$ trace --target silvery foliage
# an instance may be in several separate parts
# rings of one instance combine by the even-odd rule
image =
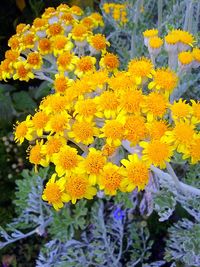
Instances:
[[[18,214],[18,217],[14,219],[12,223],[8,224],[6,230],[1,227],[0,230],[0,235],[1,239],[0,244],[0,248],[2,248],[9,244],[30,236],[34,234],[43,235],[45,231],[46,226],[50,223],[51,219],[51,210],[45,202],[43,202],[41,198],[43,190],[43,183],[47,174],[48,170],[47,168],[40,171],[40,173],[36,174],[25,169],[22,174],[24,180],[17,180],[17,188],[15,204],[16,204],[16,210]],[[31,232],[24,233],[24,229],[30,230],[31,227]]]
[[[81,235],[80,242],[74,239],[64,242],[55,239],[49,242],[41,251],[38,258],[36,266],[39,267],[49,267],[54,266],[65,267],[72,266],[70,267],[95,266],[99,267],[108,266],[113,267],[128,266],[135,266],[139,263],[143,263],[148,259],[150,255],[149,251],[153,243],[150,239],[149,231],[145,222],[136,222],[130,221],[126,215],[120,218],[116,218],[113,214],[113,210],[106,206],[102,200],[98,200],[93,206],[90,212],[90,224]],[[130,255],[130,259],[128,261],[126,255]],[[124,213],[128,213],[126,209]]]
[[[194,223],[186,219],[183,219],[177,223],[169,229],[169,238],[166,243],[165,258],[168,261],[176,261],[184,263],[187,266],[194,266],[199,267],[200,265],[200,241],[199,243],[200,235],[200,223]]]

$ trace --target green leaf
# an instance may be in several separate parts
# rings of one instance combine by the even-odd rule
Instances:
[[[35,92],[34,94],[34,98],[37,100],[38,99],[40,99],[48,95],[50,92],[51,87],[49,86],[51,86],[49,82],[45,81],[43,81],[38,88],[34,88]]]
[[[37,106],[36,102],[31,98],[27,92],[21,91],[22,92],[17,92],[13,94],[13,99],[14,105],[16,109],[17,110],[22,111],[26,111],[30,112],[35,110]]]

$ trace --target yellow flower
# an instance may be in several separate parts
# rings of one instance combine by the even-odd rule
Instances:
[[[15,130],[14,135],[14,139],[15,141],[21,143],[19,144],[23,143],[24,139],[31,140],[32,140],[33,136],[32,137],[32,132],[31,128],[32,126],[31,117],[32,116],[28,115],[25,121],[19,122],[18,121],[14,127]]]
[[[125,178],[122,180],[121,185],[124,191],[129,192],[133,191],[137,186],[138,190],[138,191],[143,190],[148,183],[149,179],[149,168],[145,162],[140,159],[139,158],[137,154],[133,154],[128,156],[128,160],[124,159],[121,161],[122,163],[125,167],[124,174]]]
[[[11,59],[3,59],[5,60],[1,61],[0,67],[1,71],[1,75],[3,80],[6,81],[7,77],[9,80],[9,77],[10,79],[14,71],[13,66],[12,67],[13,63],[9,60]]]
[[[65,51],[70,51],[73,47],[73,45],[71,41],[69,41],[69,40],[66,36],[62,35],[57,35],[51,38],[51,39],[53,50],[54,57],[55,56],[57,56],[61,54]]]
[[[100,174],[106,162],[106,160],[105,156],[103,156],[101,151],[99,151],[94,148],[90,148],[89,151],[89,153],[85,159],[79,166],[79,168],[82,168],[89,176],[89,181],[91,185],[95,185]]]
[[[91,18],[93,19],[96,27],[100,26],[101,27],[105,26],[104,25],[103,17],[99,14],[99,13],[95,12],[91,14],[90,17]]]
[[[64,145],[60,150],[60,151],[52,156],[52,160],[55,165],[55,169],[59,177],[65,174],[68,175],[72,172],[71,171],[75,169],[78,165],[78,164],[82,159],[82,157],[78,155],[78,151],[74,148],[71,147],[67,145]]]
[[[196,137],[191,140],[190,144],[188,144],[187,148],[184,152],[183,159],[186,159],[190,157],[191,159],[191,163],[193,164],[197,164],[200,160],[200,137],[198,134]]]
[[[163,43],[162,39],[156,36],[149,39],[149,47],[153,48],[151,49],[156,49],[160,48],[163,44]]]
[[[67,181],[66,182],[65,191],[67,195],[70,199],[73,205],[74,204],[75,204],[78,199],[86,198],[87,199],[93,199],[97,192],[96,188],[90,185],[88,177],[84,174],[76,173],[77,172],[73,173],[69,176],[66,177]]]
[[[47,30],[46,31],[47,35],[50,37],[58,35],[62,35],[64,33],[64,29],[63,28],[60,24],[61,23],[54,23],[49,25]]]
[[[190,143],[193,138],[195,131],[194,130],[195,126],[191,124],[187,121],[179,121],[181,122],[176,122],[176,123],[173,130],[169,131],[168,130],[163,138],[166,142],[171,143],[178,152],[183,153],[185,152],[186,148]]]
[[[83,11],[79,6],[73,5],[70,9],[71,13],[74,15],[78,16],[82,16],[83,15]]]
[[[95,52],[99,52],[101,51],[105,52],[107,44],[109,47],[110,43],[106,40],[106,37],[104,35],[100,34],[96,34],[88,38],[88,41],[90,45],[94,50],[95,51],[91,50],[94,52],[97,51]]]
[[[140,141],[146,137],[147,131],[145,124],[145,120],[142,116],[138,115],[132,115],[126,118],[126,122],[124,126],[125,130],[125,133],[124,138],[131,142],[131,145],[135,145]]]
[[[30,80],[28,79],[33,79],[34,77],[33,71],[32,73],[31,70],[28,66],[26,62],[16,62],[14,65],[16,73],[13,76],[13,78],[14,80],[19,79],[20,81],[24,81],[28,82]]]
[[[150,138],[153,139],[159,140],[160,139],[164,136],[166,131],[169,131],[168,125],[166,121],[162,120],[155,120],[151,121],[152,122],[146,124],[146,126],[148,130]]]
[[[171,146],[163,141],[159,140],[153,140],[149,142],[143,142],[145,141],[140,142],[140,146],[144,148],[142,152],[143,156],[142,157],[143,160],[147,162],[147,164],[151,165],[152,164],[156,166],[161,168],[165,168],[166,166],[166,162],[169,162],[171,157],[173,153],[173,150]]]
[[[92,144],[94,140],[94,136],[97,136],[98,134],[98,128],[95,127],[95,123],[94,122],[80,121],[75,121],[74,124],[73,124],[70,132],[68,132],[68,135],[69,137],[74,139],[76,141],[74,142],[80,143],[80,142],[86,145]]]
[[[149,83],[148,88],[150,89],[154,89],[158,91],[164,92],[167,96],[177,87],[178,83],[178,77],[176,73],[170,69],[168,68],[162,68],[152,71],[152,75],[153,81]]]
[[[27,158],[29,158],[29,162],[35,165],[35,171],[37,171],[37,166],[40,165],[44,167],[47,167],[48,166],[48,162],[45,159],[42,153],[43,140],[40,142],[39,143],[37,139],[36,141],[36,144],[34,146],[30,146],[28,150],[29,157]]]
[[[76,63],[76,69],[74,73],[79,77],[81,77],[83,74],[94,71],[95,69],[96,58],[94,57],[89,56],[85,56],[80,58],[79,58]]]
[[[104,190],[105,194],[108,195],[116,195],[117,191],[117,190],[121,190],[121,182],[123,178],[123,173],[121,168],[114,164],[109,162],[103,168],[103,172],[102,170],[101,174],[98,179],[98,182],[100,190]]]
[[[184,66],[187,66],[191,65],[191,64],[193,61],[194,60],[193,53],[189,51],[183,51],[179,53],[178,56],[179,63]]]
[[[128,65],[128,71],[130,74],[130,75],[134,76],[137,84],[139,84],[143,81],[145,81],[152,71],[153,69],[153,65],[150,59],[143,57],[141,58],[136,58],[131,60]]]
[[[196,60],[198,62],[200,62],[200,48],[193,48],[192,53],[195,61]]]
[[[27,57],[27,66],[34,69],[39,69],[41,68],[43,63],[41,55],[36,51],[34,52],[30,52]]]
[[[103,133],[98,137],[102,138],[106,137],[106,143],[111,146],[113,145],[116,146],[120,146],[121,144],[121,142],[124,136],[124,131],[125,117],[119,115],[115,120],[106,120],[104,125],[102,129],[101,130]]]
[[[46,38],[43,38],[39,40],[38,45],[38,49],[40,54],[43,55],[50,54],[52,51],[52,46],[50,40]]]
[[[131,76],[128,72],[122,71],[117,71],[114,76],[109,77],[108,81],[109,87],[119,94],[124,92],[133,90],[137,88],[135,85],[135,78]]]
[[[43,192],[42,199],[46,201],[48,201],[49,204],[53,205],[53,207],[57,210],[58,210],[63,207],[63,202],[67,202],[69,201],[69,197],[64,192],[65,188],[65,184],[66,182],[64,178],[60,178],[59,180],[55,181],[56,179],[56,174],[53,174],[50,179],[47,183]]]
[[[54,134],[54,133],[58,134],[62,136],[65,134],[65,130],[69,129],[69,118],[70,118],[68,114],[66,113],[60,113],[53,115],[52,115],[49,120],[45,128],[45,130],[50,132],[50,134]]]
[[[50,94],[52,95],[48,95],[45,99],[44,98],[41,105],[40,106],[41,109],[44,109],[47,114],[54,113],[52,114],[61,113],[66,113],[66,109],[67,111],[70,107],[69,101],[66,96],[65,96],[58,94]]]
[[[143,36],[147,38],[151,38],[157,36],[158,34],[158,29],[156,29],[152,28],[154,29],[149,29],[144,31],[143,34]]]
[[[106,53],[101,59],[99,65],[100,63],[100,67],[103,68],[107,69],[109,71],[116,71],[118,68],[120,64],[118,57],[118,56],[112,53]]]
[[[22,35],[21,42],[20,47],[21,45],[21,50],[32,49],[34,48],[36,39],[37,39],[35,35],[36,34],[30,33],[26,33],[28,34]]]
[[[65,93],[65,92],[70,86],[72,82],[72,80],[71,80],[67,77],[66,77],[62,74],[56,74],[55,77],[54,84],[55,92],[58,93],[62,94]]]
[[[86,17],[84,18],[79,22],[88,28],[88,30],[93,30],[95,28],[95,24],[93,19],[89,17]]]
[[[38,136],[42,136],[43,134],[44,128],[45,128],[47,123],[49,119],[49,117],[44,111],[40,111],[36,113],[35,113],[33,117],[32,118],[33,129],[35,129]]]
[[[73,116],[76,116],[76,120],[81,121],[85,120],[88,121],[92,121],[97,110],[96,105],[93,99],[85,99],[81,98],[81,99],[77,101],[74,108],[75,108],[75,110]]]
[[[104,91],[100,96],[95,98],[95,102],[97,103],[97,109],[98,111],[96,115],[101,118],[105,117],[106,119],[111,118],[115,118],[118,112],[119,108],[119,101],[117,97],[114,93],[115,92],[109,91]]]
[[[48,163],[51,159],[52,161],[52,156],[56,153],[58,153],[62,147],[66,145],[67,140],[63,137],[54,135],[55,136],[48,136],[47,139],[46,143],[42,146],[42,154],[44,154]]]
[[[120,102],[119,107],[124,111],[128,113],[140,113],[141,105],[141,104],[143,101],[143,95],[141,90],[136,90],[132,89],[134,90],[127,90],[123,93],[121,94],[120,98]]]
[[[154,118],[163,117],[166,111],[168,103],[164,96],[161,95],[161,94],[154,92],[153,92],[146,96],[146,98],[144,104],[142,104],[143,110],[143,111],[147,116],[147,121],[152,122]]]
[[[77,60],[77,57],[73,54],[68,51],[64,51],[66,52],[62,52],[57,58],[57,60],[58,70],[62,72],[68,71],[72,71],[74,69],[76,60]]]
[[[8,41],[8,45],[12,50],[21,51],[20,48],[20,41],[18,36],[17,35],[13,35]]]
[[[185,102],[187,101],[180,98],[179,100],[173,103],[170,107],[171,112],[172,114],[172,118],[175,120],[183,120],[188,119],[190,118],[192,109],[190,105]]]
[[[200,101],[190,100],[190,101],[192,104],[192,123],[193,123],[195,124],[200,122]]]
[[[86,40],[86,39],[88,36],[89,32],[87,27],[82,24],[76,24],[75,26],[74,24],[72,31],[71,30],[71,35],[72,39],[73,39],[80,42]]]

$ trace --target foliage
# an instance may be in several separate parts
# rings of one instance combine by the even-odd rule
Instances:
[[[199,243],[200,233],[200,226],[198,223],[194,223],[188,220],[184,219],[183,219],[176,224],[169,228],[169,239],[168,239],[166,244],[165,259],[168,261],[179,261],[187,265],[188,266],[199,266],[200,258],[200,247]]]
[[[0,174],[0,197],[3,203],[7,208],[8,198],[14,199],[14,183],[16,179],[15,212],[14,218],[6,227],[4,222],[11,218],[10,212],[14,213],[12,209],[7,213],[0,210],[0,217],[5,219],[1,222],[0,235],[0,248],[7,249],[15,247],[24,255],[21,240],[28,246],[29,252],[21,266],[29,266],[28,257],[33,254],[32,243],[36,246],[39,254],[33,260],[37,267],[83,267],[107,267],[132,267],[187,266],[196,267],[200,266],[200,196],[199,192],[200,186],[199,178],[200,167],[199,163],[192,165],[182,158],[183,154],[175,152],[171,161],[173,169],[168,166],[162,171],[155,166],[151,168],[151,174],[149,182],[145,189],[138,192],[136,188],[132,193],[119,192],[116,196],[106,196],[102,190],[98,190],[94,200],[79,200],[76,204],[66,203],[61,211],[56,211],[46,202],[41,199],[47,178],[55,171],[47,168],[41,168],[38,173],[25,169],[29,165],[20,159],[25,157],[18,147],[14,143],[12,137],[4,137],[11,130],[13,121],[24,119],[29,114],[34,114],[35,110],[42,98],[53,92],[51,83],[47,80],[40,83],[34,81],[28,86],[15,82],[14,85],[0,83],[0,124],[2,141],[0,141],[0,163],[3,167]],[[194,34],[198,45],[199,39],[198,31],[199,25],[200,2],[196,0],[191,1],[171,0],[167,1],[161,0],[139,0],[135,1],[127,0],[127,23],[121,24],[114,20],[111,14],[106,14],[103,5],[107,1],[92,3],[92,1],[81,1],[83,6],[90,6],[87,10],[87,15],[96,4],[100,8],[107,24],[101,31],[106,34],[111,44],[108,51],[117,52],[122,63],[121,68],[125,68],[131,57],[147,55],[147,49],[142,46],[143,38],[141,33],[148,28],[157,27],[163,37],[174,28],[182,28]],[[171,102],[181,97],[188,101],[192,98],[200,99],[199,81],[200,77],[199,68],[180,73],[181,81],[171,97]],[[16,0],[19,9],[16,13],[16,18],[12,25],[5,25],[14,32],[14,28],[23,17],[28,23],[41,14],[42,10],[48,5],[50,1],[40,1],[30,0],[21,4]],[[131,148],[123,146],[116,156],[111,159],[119,163],[122,158],[127,158]],[[166,65],[166,51],[162,50],[156,60],[157,66]],[[100,150],[104,144],[100,138],[94,142],[95,148]],[[0,41],[6,39],[3,26]],[[63,1],[54,1],[51,5],[56,6]],[[19,258],[12,262],[13,266],[19,264]],[[81,154],[85,147],[80,147],[77,153]],[[123,4],[122,0],[112,2]],[[148,91],[145,85],[144,90],[146,95]],[[180,207],[185,211],[179,212]],[[196,129],[200,130],[197,123]],[[80,4],[81,0],[75,2]],[[167,120],[171,122],[170,116]],[[9,190],[4,190],[5,186]],[[153,220],[154,224],[150,227]]]

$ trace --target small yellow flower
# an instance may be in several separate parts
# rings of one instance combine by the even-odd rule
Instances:
[[[143,156],[142,157],[143,160],[147,162],[147,164],[151,165],[152,164],[156,166],[161,168],[165,168],[166,166],[166,162],[169,162],[172,155],[173,150],[171,146],[163,141],[159,140],[153,140],[149,142],[143,142],[145,141],[140,142],[140,146],[144,148],[142,152]]]
[[[81,99],[77,101],[74,108],[75,108],[74,114],[72,115],[76,116],[76,120],[81,121],[85,120],[88,121],[92,121],[96,112],[97,112],[97,108],[95,103],[93,99],[82,99],[81,97]]]
[[[43,63],[41,55],[36,51],[34,52],[30,52],[27,57],[27,64],[30,68],[37,69],[37,70],[41,68]]]
[[[147,134],[147,130],[145,125],[145,121],[144,117],[143,117],[139,115],[132,115],[126,118],[126,122],[124,126],[125,129],[125,133],[124,138],[131,142],[131,145],[135,145],[140,141],[145,138]]]
[[[191,140],[190,144],[188,144],[187,148],[184,152],[183,159],[191,158],[191,164],[197,164],[200,160],[200,137],[198,134],[196,137]]]
[[[64,51],[66,52],[62,52],[57,58],[57,61],[58,69],[60,72],[71,71],[73,70],[75,66],[75,62],[77,61],[77,57],[73,54],[68,51]]]
[[[97,192],[96,188],[90,185],[88,177],[84,174],[82,174],[74,172],[69,176],[66,177],[67,181],[66,180],[65,191],[69,199],[71,200],[72,204],[75,204],[78,199],[86,198],[87,199],[93,199]]]
[[[94,57],[89,56],[85,56],[80,58],[79,58],[76,63],[76,69],[74,73],[79,77],[81,77],[83,74],[94,71],[95,69],[96,58]]]
[[[168,68],[161,68],[151,72],[153,81],[149,83],[148,88],[151,89],[155,89],[156,91],[160,91],[165,93],[167,97],[177,86],[178,84],[178,77],[176,73],[170,69]]]
[[[125,92],[121,94],[120,98],[119,102],[120,101],[119,107],[124,111],[128,113],[140,113],[141,106],[141,102],[142,104],[144,98],[141,90],[126,90]]]
[[[101,130],[103,133],[98,137],[102,138],[106,138],[106,143],[111,146],[113,145],[116,146],[120,146],[121,144],[121,142],[124,136],[124,131],[125,117],[119,115],[115,120],[106,120],[104,125],[102,129]]]
[[[119,108],[119,101],[117,97],[114,92],[110,91],[104,91],[100,96],[95,98],[95,102],[97,103],[97,109],[98,111],[96,115],[101,118],[105,117],[106,119],[111,118],[115,118],[118,112]]]
[[[169,127],[166,121],[162,120],[155,120],[151,121],[152,122],[146,124],[146,128],[147,127],[150,138],[153,139],[159,140],[164,136],[166,131],[169,131]]]
[[[180,98],[179,100],[173,103],[170,107],[171,112],[172,116],[173,119],[176,120],[182,120],[189,119],[191,116],[192,109],[190,105],[187,103],[185,102],[187,101]]]
[[[56,74],[55,77],[54,84],[55,92],[58,93],[62,94],[65,93],[65,92],[70,86],[72,82],[72,80],[71,80],[67,77],[62,74]]]
[[[30,80],[28,79],[33,79],[34,77],[34,75],[30,68],[28,66],[26,62],[18,62],[14,64],[15,69],[16,73],[13,76],[13,78],[14,80],[19,79],[20,81],[24,81],[28,82]]]
[[[104,190],[105,194],[108,195],[116,195],[117,191],[117,190],[121,190],[121,182],[123,178],[123,173],[121,168],[114,164],[109,162],[104,166],[100,176],[99,175],[98,183],[100,190]]]
[[[49,39],[47,38],[43,38],[39,40],[38,45],[38,49],[41,55],[43,55],[50,54],[52,51],[52,45]]]
[[[28,115],[25,121],[20,122],[16,122],[18,123],[14,126],[15,131],[14,135],[14,139],[15,141],[21,143],[19,144],[23,143],[24,139],[31,140],[32,140],[33,137],[31,133],[32,133],[31,127],[32,127],[31,117],[32,116]]]
[[[190,101],[192,104],[192,123],[193,123],[195,124],[200,122],[200,101],[190,100]]]
[[[60,177],[65,174],[70,174],[72,170],[74,170],[78,165],[78,164],[82,159],[82,157],[78,155],[78,151],[74,148],[71,147],[67,145],[64,145],[60,150],[60,151],[52,156],[52,160],[55,165],[55,169],[59,177]]]
[[[146,96],[146,98],[144,104],[142,104],[143,110],[147,117],[147,121],[151,122],[155,118],[162,118],[164,115],[166,111],[168,103],[164,96],[158,93],[154,92],[153,92]]]
[[[34,144],[34,146],[30,146],[28,150],[29,157],[28,158],[30,163],[34,164],[35,166],[35,171],[37,171],[37,166],[40,165],[44,167],[47,167],[48,166],[48,162],[45,159],[45,158],[42,153],[43,140],[40,142],[39,143],[37,139],[35,146]]]
[[[94,50],[95,51],[91,50],[94,52],[96,51],[97,53],[102,51],[105,52],[107,44],[109,47],[110,43],[106,40],[106,37],[104,35],[100,34],[96,34],[88,38],[88,41],[90,45]]]
[[[192,52],[188,51],[183,51],[179,53],[178,56],[179,63],[183,66],[187,66],[191,65],[194,59],[193,54]]]
[[[106,162],[106,157],[102,155],[102,152],[97,150],[94,148],[90,148],[89,151],[89,153],[85,159],[79,166],[79,168],[83,168],[83,172],[84,170],[89,176],[89,181],[91,185],[95,185],[100,174]]]
[[[120,64],[118,57],[118,56],[112,53],[106,53],[101,59],[99,65],[100,63],[100,67],[107,69],[109,71],[116,71],[118,68]]]
[[[54,133],[58,134],[62,136],[65,134],[65,130],[69,129],[69,118],[70,118],[68,114],[66,113],[59,113],[61,114],[56,114],[51,116],[45,128],[45,130],[50,132],[50,134],[54,134]]]
[[[70,132],[68,132],[68,135],[69,137],[74,139],[76,141],[74,142],[80,143],[80,142],[86,145],[87,145],[91,144],[94,140],[94,136],[97,136],[99,131],[98,132],[98,128],[95,127],[95,123],[94,122],[80,121],[75,121],[74,124],[73,124]]]
[[[145,162],[140,159],[139,158],[137,154],[133,154],[128,156],[128,160],[124,159],[120,162],[125,166],[124,175],[125,176],[121,183],[121,185],[124,190],[124,191],[129,192],[133,191],[137,186],[138,190],[138,191],[143,190],[148,183],[149,179],[149,168]]]
[[[164,140],[169,143],[172,144],[175,149],[177,149],[178,152],[183,153],[185,152],[188,145],[189,145],[195,134],[194,128],[196,127],[187,121],[179,121],[181,122],[176,122],[176,123],[173,130],[169,131],[168,130],[163,138],[163,140]]]
[[[143,81],[145,81],[152,71],[153,69],[153,65],[150,59],[143,57],[141,58],[136,58],[131,60],[128,65],[128,72],[135,77],[136,83],[139,84]]]
[[[66,145],[66,141],[67,142],[65,138],[61,136],[57,136],[55,135],[53,136],[48,136],[47,139],[46,143],[42,146],[42,154],[44,154],[48,163],[51,159],[52,161],[52,156],[60,151],[61,148]]]
[[[73,43],[70,41],[69,40],[66,36],[62,35],[57,35],[51,38],[51,39],[53,50],[54,57],[55,56],[62,54],[65,51],[70,51],[73,47]]]
[[[32,118],[33,129],[37,131],[36,132],[38,136],[42,136],[47,123],[49,121],[49,117],[44,111],[40,111],[36,113],[35,113],[33,117]]]
[[[53,207],[57,210],[58,210],[63,207],[63,202],[67,202],[69,201],[69,197],[64,192],[65,188],[65,184],[66,182],[64,178],[60,178],[60,179],[56,181],[56,174],[53,174],[50,179],[47,183],[43,192],[42,199],[46,201],[48,201],[49,204],[53,205]]]

